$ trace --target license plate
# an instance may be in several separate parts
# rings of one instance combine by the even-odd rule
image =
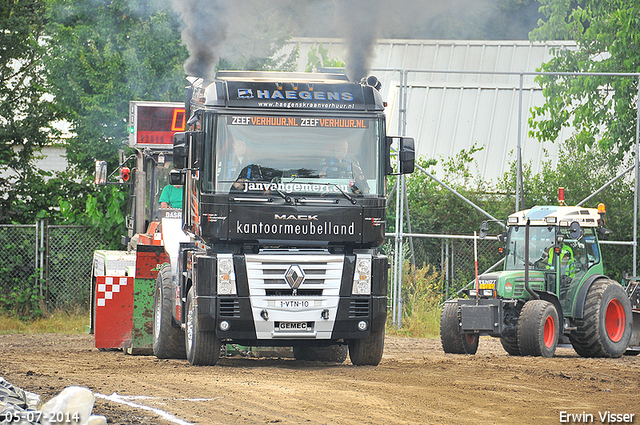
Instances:
[[[289,309],[300,309],[309,308],[310,306],[310,301],[308,300],[281,300],[278,302],[276,302],[276,305],[279,305],[280,308]]]
[[[313,332],[313,322],[275,322],[274,327],[275,325],[275,332]]]

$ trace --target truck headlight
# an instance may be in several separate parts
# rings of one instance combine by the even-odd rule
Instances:
[[[358,254],[356,257],[356,263],[353,283],[352,292],[353,295],[371,295],[371,254]]]
[[[222,295],[235,295],[237,292],[236,287],[235,274],[232,254],[219,254],[217,258],[217,294]]]

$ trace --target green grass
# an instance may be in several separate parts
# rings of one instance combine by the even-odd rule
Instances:
[[[406,264],[404,268],[403,285],[403,303],[402,328],[396,329],[388,320],[386,331],[388,335],[403,336],[421,338],[439,338],[440,334],[441,291],[443,278],[432,266],[428,265],[419,269]]]
[[[401,328],[397,328],[393,325],[391,320],[388,321],[385,334],[393,336],[399,336],[421,338],[440,338],[440,308],[436,307],[421,311],[417,314],[414,312],[411,316],[403,315]]]
[[[85,332],[85,328],[90,322],[89,313],[84,311],[70,312],[59,311],[48,314],[44,317],[28,321],[24,321],[6,314],[0,314],[0,334],[32,334],[47,333],[70,334],[81,334]]]

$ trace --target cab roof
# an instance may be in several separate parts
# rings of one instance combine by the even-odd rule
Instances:
[[[577,206],[535,206],[533,208],[517,212],[509,216],[508,221],[508,225],[525,225],[528,218],[530,221],[530,225],[536,226],[545,225],[568,226],[573,222],[578,222],[581,227],[597,227],[600,216],[597,209]]]
[[[190,102],[196,108],[242,108],[261,109],[267,111],[321,110],[340,114],[341,115],[353,111],[384,112],[385,104],[379,91],[379,81],[373,76],[362,82],[351,82],[344,73],[306,73],[263,71],[219,71],[213,81],[206,81],[201,78],[186,77],[190,84]]]

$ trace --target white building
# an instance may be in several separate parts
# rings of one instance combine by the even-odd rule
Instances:
[[[533,43],[526,41],[406,40],[379,40],[372,63],[372,74],[381,79],[383,96],[388,104],[389,127],[388,134],[414,137],[418,156],[437,159],[452,157],[463,149],[469,150],[474,144],[485,149],[476,154],[478,173],[487,180],[499,178],[517,158],[518,126],[521,121],[521,141],[523,162],[530,163],[534,173],[540,171],[543,161],[550,159],[555,163],[558,147],[556,143],[541,143],[529,136],[528,117],[530,108],[545,104],[541,88],[534,80],[535,75],[522,75],[522,112],[520,116],[520,72],[534,72],[553,57],[552,50],[556,48],[575,48],[574,42]],[[340,39],[294,39],[291,43],[300,47],[298,70],[303,71],[307,64],[308,51],[320,44],[329,51],[329,58],[345,59],[344,46]],[[399,123],[401,71],[406,71],[406,129]],[[559,138],[568,138],[568,129]],[[437,166],[436,173],[442,175]]]

